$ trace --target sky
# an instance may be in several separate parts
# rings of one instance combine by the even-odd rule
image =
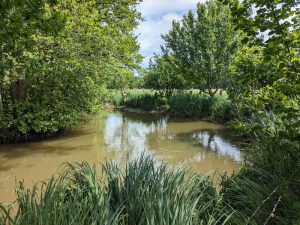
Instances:
[[[188,10],[195,10],[198,2],[204,0],[145,0],[140,4],[138,5],[138,9],[142,14],[145,20],[138,27],[136,33],[139,35],[138,38],[140,45],[140,52],[144,57],[143,67],[147,67],[150,59],[153,53],[160,53],[160,45],[164,43],[160,34],[166,34],[171,28],[173,20],[181,20],[182,16],[187,13]]]

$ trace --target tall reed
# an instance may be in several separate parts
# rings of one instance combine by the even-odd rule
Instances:
[[[19,183],[16,202],[17,212],[16,216],[12,216],[12,207],[1,206],[0,213],[3,224],[41,225],[76,224],[136,225],[140,224],[151,225],[170,225],[219,224],[228,220],[230,215],[219,207],[220,197],[211,180],[198,175],[188,175],[187,170],[177,169],[168,169],[166,164],[156,164],[153,158],[142,156],[140,159],[127,163],[124,171],[110,161],[102,166],[102,172],[96,166],[90,167],[87,163],[77,164],[66,164],[63,170],[48,181],[35,186],[32,190],[25,189],[23,182]],[[101,178],[97,177],[102,174]]]
[[[209,118],[214,121],[221,122],[226,122],[233,119],[232,108],[231,100],[230,100],[224,95],[217,95],[213,97],[203,93],[190,91],[175,92],[167,98],[153,91],[147,90],[130,90],[127,94],[125,99],[121,102],[121,96],[116,92],[112,92],[112,97],[114,105],[119,106],[122,104],[127,107],[143,109],[148,111],[155,110],[164,110],[175,116],[180,117]]]
[[[271,174],[264,170],[251,166],[247,166],[234,176],[224,178],[219,191],[215,188],[211,179],[199,175],[191,174],[186,169],[170,168],[164,163],[156,163],[153,157],[141,156],[139,159],[126,163],[126,168],[122,169],[111,161],[99,167],[95,165],[91,167],[88,163],[76,164],[66,164],[60,172],[47,181],[36,185],[33,189],[26,189],[21,181],[17,190],[17,197],[14,207],[17,213],[13,213],[12,206],[5,206],[0,204],[0,224],[17,225],[65,225],[70,224],[83,225],[87,224],[126,225],[208,225],[226,224],[237,225],[243,224],[247,225],[276,224],[293,224],[297,218],[292,194],[287,184],[280,178]]]

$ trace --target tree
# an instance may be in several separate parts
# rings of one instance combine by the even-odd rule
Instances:
[[[130,71],[134,70],[141,58],[138,53],[139,47],[133,32],[141,15],[136,10],[137,0],[128,0],[120,2],[105,0],[98,1],[48,0],[39,1],[35,0],[24,1],[18,0],[1,2],[0,12],[1,18],[0,22],[1,28],[0,33],[1,47],[0,82],[1,100],[2,98],[0,125],[1,129],[0,136],[5,139],[7,135],[22,134],[55,132],[61,129],[75,126],[83,113],[94,111],[99,99],[101,87],[106,85],[109,68],[119,68]]]
[[[176,59],[173,55],[164,53],[162,56],[155,55],[150,61],[150,65],[146,72],[144,76],[145,86],[148,88],[152,88],[160,91],[163,95],[167,96],[171,96],[174,90],[180,90],[189,88],[188,82],[185,80],[178,67]]]
[[[278,80],[280,78],[281,74],[280,70],[275,66],[273,62],[264,62],[263,48],[258,46],[254,46],[250,47],[246,46],[242,46],[238,51],[230,63],[230,76],[228,76],[229,84],[229,92],[233,98],[238,98],[242,96],[246,96],[255,94],[259,89],[268,85],[272,85],[274,81]]]
[[[163,47],[163,52],[171,52],[178,62],[180,73],[184,74],[187,80],[191,81],[203,91],[208,93],[213,97],[228,75],[229,63],[233,56],[237,46],[237,32],[234,31],[230,19],[230,11],[228,7],[220,4],[214,0],[212,0],[204,4],[198,4],[196,16],[191,10],[185,16],[181,22],[174,22],[171,31],[162,37],[166,43],[165,47]]]
[[[299,148],[299,120],[300,114],[299,103],[300,89],[299,85],[300,81],[300,44],[299,40],[300,36],[300,1],[248,0],[241,3],[237,1],[222,1],[227,4],[229,3],[236,28],[244,31],[248,36],[242,41],[246,44],[259,46],[263,51],[263,61],[267,64],[271,64],[280,72],[280,76],[272,76],[274,82],[261,85],[252,95],[244,96],[243,103],[252,114],[252,118],[248,124],[252,124],[249,128],[255,128],[255,132],[263,132],[265,136],[269,136],[278,139],[292,140]],[[300,157],[300,154],[293,152],[293,159]]]
[[[272,65],[274,70],[279,72],[267,77],[274,82],[262,82],[249,93],[242,91],[235,94],[243,96],[238,99],[238,103],[247,111],[249,116],[245,118],[239,118],[238,127],[245,130],[256,138],[256,143],[253,148],[253,155],[252,166],[262,168],[281,179],[279,189],[285,190],[278,208],[287,208],[291,205],[292,216],[282,215],[299,221],[299,197],[300,153],[300,106],[299,102],[300,94],[300,44],[299,40],[300,36],[300,2],[297,0],[246,0],[241,2],[235,1],[230,1],[229,3],[237,29],[242,29],[248,36],[242,41],[249,46],[256,46],[255,48],[262,49],[262,59],[261,63],[264,65]],[[253,70],[245,71],[246,76],[250,77]],[[261,74],[254,74],[256,79]],[[274,217],[274,223],[278,222]],[[227,5],[229,1],[224,1]]]

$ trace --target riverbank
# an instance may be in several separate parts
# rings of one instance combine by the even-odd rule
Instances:
[[[210,122],[226,123],[233,119],[232,104],[226,94],[218,95],[212,97],[206,94],[195,91],[190,91],[176,92],[168,97],[161,96],[157,92],[146,90],[131,90],[122,98],[120,93],[112,91],[110,100],[117,110],[124,112],[137,113],[149,113],[163,115],[168,115],[174,117],[191,118],[212,121]]]
[[[65,130],[63,129],[59,129],[58,131],[54,132],[44,132],[46,133],[40,132],[34,132],[34,131],[23,134],[19,132],[11,131],[3,131],[5,130],[0,131],[0,144],[19,143],[31,142],[46,139],[57,137],[63,134]]]

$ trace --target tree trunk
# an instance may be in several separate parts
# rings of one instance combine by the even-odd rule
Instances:
[[[0,83],[1,81],[0,86],[0,111],[3,111],[3,106],[2,91],[2,81],[3,83],[2,78],[4,77],[2,73],[2,71],[0,71]],[[2,59],[2,51],[3,53],[2,47],[0,47],[0,62]]]
[[[3,111],[3,107],[2,94],[1,85],[0,87],[0,112]]]
[[[26,73],[24,70],[21,74],[21,78],[12,84],[11,89],[11,95],[13,102],[21,102],[25,100],[26,96]]]
[[[212,97],[214,97],[218,90],[219,89],[212,90],[214,89],[209,89],[209,95]]]

